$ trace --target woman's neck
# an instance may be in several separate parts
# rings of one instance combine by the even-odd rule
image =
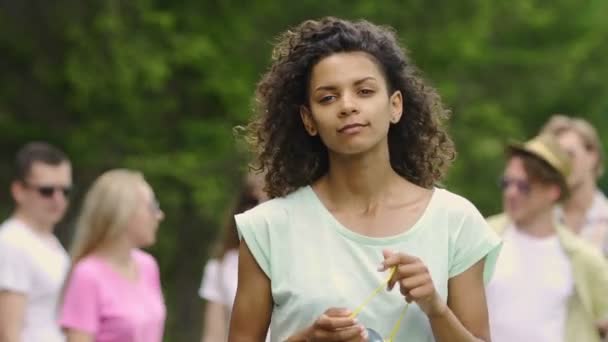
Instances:
[[[575,232],[578,233],[582,230],[585,222],[588,210],[592,207],[595,196],[597,190],[595,184],[591,182],[586,182],[575,188],[572,192],[570,198],[567,199],[563,205],[563,207],[566,225]]]
[[[331,156],[329,170],[326,176],[320,179],[315,186],[316,190],[320,192],[334,205],[355,207],[365,211],[372,211],[382,202],[393,193],[395,188],[400,188],[403,183],[413,187],[417,187],[408,182],[395,172],[390,163],[387,147],[385,152],[354,156]]]
[[[121,267],[130,265],[132,262],[132,256],[133,246],[125,239],[118,239],[111,242],[104,243],[95,250],[95,254],[96,254],[114,265]]]
[[[591,182],[586,182],[572,191],[570,198],[564,203],[563,207],[567,213],[578,214],[585,214],[586,212],[591,206],[595,197],[596,189],[595,183]]]

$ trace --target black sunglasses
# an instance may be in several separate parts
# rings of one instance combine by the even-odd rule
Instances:
[[[529,182],[528,181],[513,179],[511,179],[504,177],[499,180],[499,186],[503,191],[505,190],[512,185],[515,186],[518,191],[523,194],[529,194],[531,190],[531,186]]]
[[[35,190],[43,197],[48,198],[52,198],[57,190],[60,192],[67,198],[71,195],[72,191],[72,186],[57,186],[35,185],[24,182],[24,185],[29,188]]]

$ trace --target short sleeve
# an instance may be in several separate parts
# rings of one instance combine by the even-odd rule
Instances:
[[[0,290],[3,290],[22,293],[26,294],[31,291],[31,275],[28,271],[28,263],[24,254],[19,248],[3,241],[0,241]]]
[[[81,264],[76,266],[68,279],[61,308],[60,318],[59,322],[62,327],[81,331],[95,335],[99,329],[100,311],[99,283],[93,269],[80,266],[89,266],[85,264]]]
[[[244,240],[256,261],[268,278],[271,278],[270,265],[270,241],[269,220],[265,217],[262,205],[240,214],[235,216],[236,226],[238,230],[240,239]]]
[[[211,302],[221,303],[224,304],[222,297],[222,293],[220,285],[220,264],[217,259],[213,259],[208,261],[205,267],[204,271],[203,276],[199,290],[199,296],[204,299]]]
[[[497,233],[492,230],[478,210],[470,203],[467,204],[462,221],[452,233],[451,239],[452,245],[452,252],[450,258],[449,275],[450,279],[462,273],[484,258],[485,258],[484,273],[484,283],[488,283],[492,276],[495,268],[498,255],[502,246],[502,242]]]

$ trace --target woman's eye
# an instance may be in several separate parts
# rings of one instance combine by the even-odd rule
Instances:
[[[322,97],[321,97],[319,101],[321,103],[326,103],[331,101],[336,97],[332,95],[327,95]]]

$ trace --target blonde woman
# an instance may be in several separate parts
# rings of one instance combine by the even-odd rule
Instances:
[[[68,342],[161,342],[163,333],[165,316],[165,309],[160,283],[158,266],[153,257],[139,249],[154,244],[158,225],[164,216],[151,188],[140,173],[128,170],[111,170],[100,176],[86,195],[82,211],[78,221],[76,234],[71,253],[74,266],[67,281],[60,316],[60,323],[66,334]]]

